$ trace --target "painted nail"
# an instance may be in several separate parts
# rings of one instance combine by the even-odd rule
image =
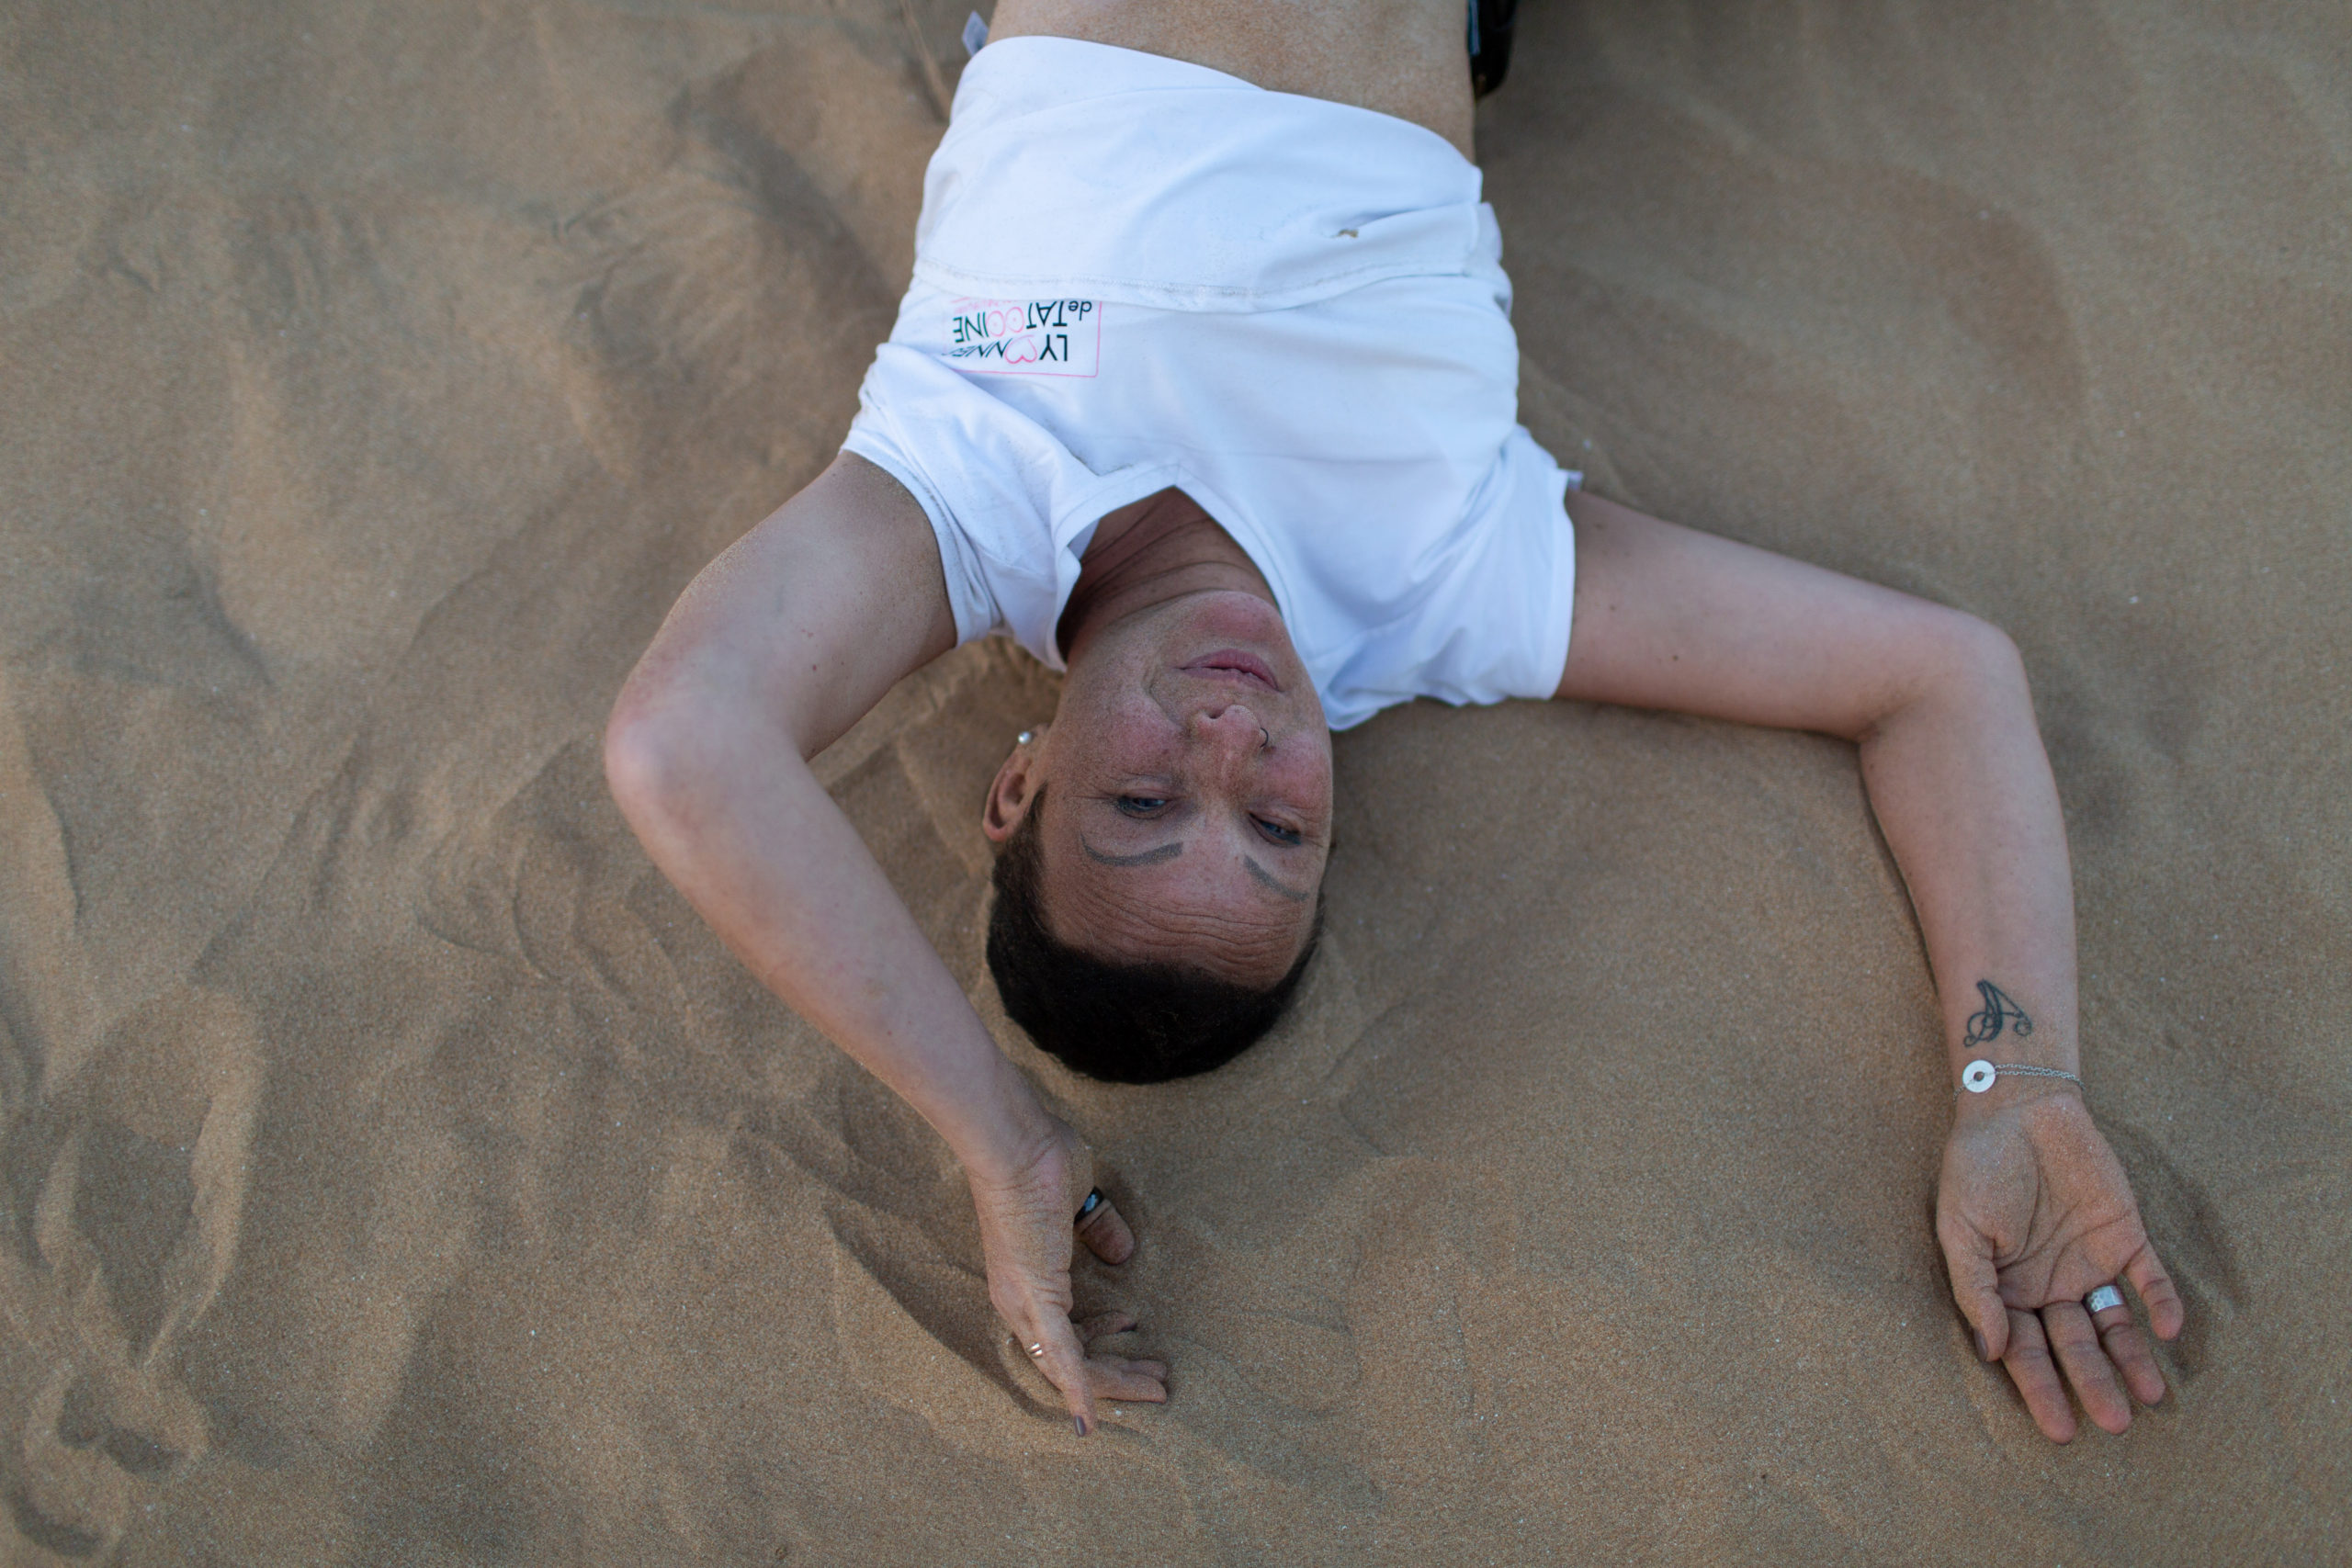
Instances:
[[[1991,1358],[1988,1343],[1981,1330],[1972,1330],[1976,1351],[1981,1360],[1990,1361]]]
[[[1074,1423],[1077,1434],[1081,1438],[1089,1436],[1090,1427],[1083,1416],[1075,1416]]]

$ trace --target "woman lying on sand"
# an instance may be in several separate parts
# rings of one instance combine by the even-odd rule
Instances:
[[[994,1304],[1088,1431],[1097,1399],[1164,1400],[1164,1367],[1090,1348],[1070,1319],[1073,1239],[1115,1265],[1136,1244],[1116,1208],[1095,1193],[1093,1155],[1005,1058],[808,763],[905,676],[963,641],[1002,629],[1066,677],[1054,725],[1017,743],[986,795],[982,828],[1001,847],[989,956],[1009,1013],[1076,1070],[1136,1082],[1207,1070],[1254,1041],[1278,1016],[1314,946],[1332,826],[1330,731],[1421,694],[1457,703],[1551,696],[1830,733],[1855,743],[1871,803],[1914,899],[1938,987],[1957,1099],[1939,1191],[1937,1235],[1981,1356],[2003,1360],[2042,1432],[2063,1442],[2075,1430],[2067,1388],[2111,1432],[2165,1385],[2116,1280],[2128,1279],[2165,1338],[2184,1320],[2118,1162],[2086,1111],[2076,1073],[2076,970],[2066,841],[2019,657],[2002,633],[1967,615],[1663,522],[1581,492],[1515,423],[1517,359],[1492,213],[1479,201],[1462,0],[1003,0],[928,175],[914,278],[842,457],[690,585],[619,697],[605,747],[614,792],[654,861],[761,979],[926,1117],[969,1173]]]

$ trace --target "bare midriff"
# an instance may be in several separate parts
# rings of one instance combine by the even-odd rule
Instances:
[[[1125,48],[1197,63],[1276,91],[1323,98],[1395,116],[1428,128],[1472,156],[1472,94],[1466,52],[1464,0],[1001,0],[990,24],[990,40],[1026,35],[1060,36]]]

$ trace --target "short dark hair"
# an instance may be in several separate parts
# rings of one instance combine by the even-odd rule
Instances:
[[[1078,1073],[1104,1081],[1149,1084],[1205,1072],[1227,1062],[1264,1034],[1284,1012],[1318,943],[1321,928],[1320,900],[1307,938],[1290,970],[1270,987],[1256,990],[1179,964],[1114,963],[1078,950],[1053,935],[1044,909],[1041,829],[1046,797],[1041,787],[1023,821],[1001,848],[993,871],[994,898],[986,956],[1005,1010],[1044,1050]]]

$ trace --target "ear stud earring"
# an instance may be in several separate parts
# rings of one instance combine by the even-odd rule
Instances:
[[[1016,739],[1017,744],[1024,746],[1031,743],[1034,738],[1033,731],[1023,730],[1017,735]]]

